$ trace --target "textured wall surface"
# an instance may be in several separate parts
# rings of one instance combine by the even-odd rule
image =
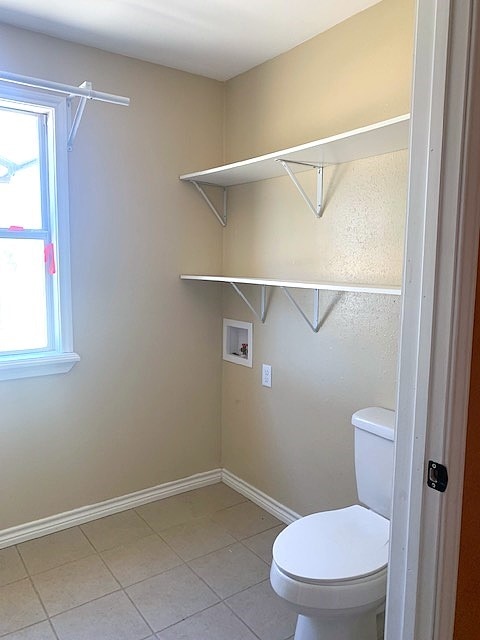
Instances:
[[[321,293],[320,307],[331,311],[319,333],[315,335],[279,289],[273,292],[265,325],[255,320],[253,370],[225,362],[223,368],[222,438],[223,466],[299,513],[344,506],[357,500],[354,480],[352,412],[372,404],[394,409],[395,401],[400,298],[378,295]],[[226,157],[231,161],[330,135],[408,112],[412,66],[414,2],[386,0],[293,50],[226,83]],[[289,279],[320,279],[384,284],[401,283],[407,176],[407,151],[328,168],[325,173],[325,212],[322,220],[315,219],[287,177],[236,187],[229,191],[229,223],[224,231],[223,263],[226,274]],[[224,317],[253,321],[253,315],[232,290],[224,289]],[[272,389],[261,387],[261,363],[272,364]],[[314,197],[314,172],[305,172],[299,177],[309,194]],[[312,295],[298,290],[295,296],[308,314],[312,308]],[[248,291],[253,300],[259,291]]]
[[[282,292],[276,288],[271,293],[266,324],[255,321],[254,334],[253,370],[224,362],[223,405],[223,466],[300,513],[344,506],[356,499],[353,471],[353,430],[350,423],[351,414],[358,409],[374,405],[394,408],[395,399],[400,297],[372,294],[320,292],[320,310],[329,313],[318,334],[314,334]],[[247,185],[232,190],[230,220],[226,234],[224,265],[226,273],[292,279],[401,284],[407,169],[407,152],[403,151],[328,169],[326,182],[327,196],[323,219],[315,219],[287,178],[277,178],[263,184]],[[252,321],[252,314],[237,296],[227,290],[224,296],[224,317]],[[292,292],[307,314],[312,313],[313,301],[311,292],[298,290]],[[262,361],[272,365],[272,389],[260,386]],[[259,292],[243,288],[254,300]]]

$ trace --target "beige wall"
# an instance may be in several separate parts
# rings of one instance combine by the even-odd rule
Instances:
[[[0,529],[97,502],[220,466],[220,384],[219,336],[221,329],[220,294],[215,288],[195,289],[178,281],[181,270],[220,270],[221,234],[218,224],[204,210],[193,189],[179,183],[177,176],[196,167],[222,162],[223,85],[215,81],[7,27],[0,27],[0,56],[3,69],[75,85],[90,79],[97,89],[132,97],[130,109],[97,103],[88,104],[70,160],[71,240],[75,348],[83,359],[69,374],[0,383]]]
[[[294,278],[326,278],[387,283],[400,281],[407,156],[402,152],[326,171],[326,211],[323,220],[315,220],[284,177],[229,190],[229,226],[223,231],[192,188],[177,181],[178,174],[236,159],[300,143],[408,111],[413,23],[413,0],[387,0],[289,52],[225,84],[0,25],[0,53],[3,69],[73,84],[90,79],[98,89],[132,97],[131,108],[89,103],[70,160],[71,223],[75,346],[83,360],[67,375],[6,382],[0,384],[0,481],[1,491],[0,529],[224,465],[234,473],[300,513],[337,506],[354,501],[352,411],[368,404],[394,406],[399,299],[347,294],[338,301],[320,332],[314,335],[278,290],[271,298],[266,325],[255,323],[254,370],[220,362],[221,316],[252,320],[250,312],[235,295],[219,287],[178,281],[179,272],[217,273],[222,270],[238,274]],[[273,389],[260,387],[261,362],[273,365]],[[306,172],[301,179],[312,190],[312,175]],[[308,309],[311,299],[299,292],[298,298]],[[321,297],[322,308],[330,305],[332,294]]]
[[[409,111],[413,41],[415,0],[383,0],[383,1],[299,46],[227,82],[226,91],[226,161],[233,161],[291,146],[383,120]]]
[[[254,322],[254,369],[223,364],[222,446],[224,467],[299,513],[343,506],[356,500],[353,470],[353,432],[349,421],[354,410],[374,404],[394,409],[400,299],[377,295],[344,294],[334,307],[323,328],[315,335],[279,290],[274,291],[265,325]],[[413,1],[386,0],[289,52],[226,83],[226,156],[231,161],[304,142],[409,112],[413,38]],[[224,271],[229,274],[296,279],[323,279],[378,283],[401,283],[407,172],[405,151],[327,169],[326,173],[326,208],[323,218],[316,221],[286,177],[231,189],[229,195],[229,223],[224,232]],[[239,298],[227,290],[224,295],[224,317],[252,321],[252,314]],[[272,364],[272,389],[260,386],[261,362]],[[307,311],[313,306],[309,295],[297,291],[297,297]],[[314,193],[312,172],[301,177],[309,192]],[[321,307],[326,309],[335,296],[327,292],[321,295]]]

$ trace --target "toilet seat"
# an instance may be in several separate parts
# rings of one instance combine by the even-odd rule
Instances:
[[[360,505],[354,505],[347,508],[313,514],[295,521],[280,533],[273,546],[273,560],[280,571],[294,580],[312,584],[325,585],[355,581],[376,574],[386,568],[388,560],[389,538],[389,520]]]

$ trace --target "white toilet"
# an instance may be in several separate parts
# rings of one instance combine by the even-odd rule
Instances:
[[[351,417],[355,430],[355,468],[359,501],[366,506],[356,505],[336,510],[317,513],[299,519],[284,529],[274,542],[270,579],[273,589],[298,613],[295,640],[377,640],[377,616],[385,607],[393,469],[394,412],[383,408],[371,407],[357,412]]]

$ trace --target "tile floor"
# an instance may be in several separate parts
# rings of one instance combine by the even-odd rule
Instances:
[[[9,548],[0,551],[0,639],[6,640],[286,640],[294,636],[295,617],[271,589],[268,578],[272,541],[285,525],[224,484],[220,483],[162,500]]]

